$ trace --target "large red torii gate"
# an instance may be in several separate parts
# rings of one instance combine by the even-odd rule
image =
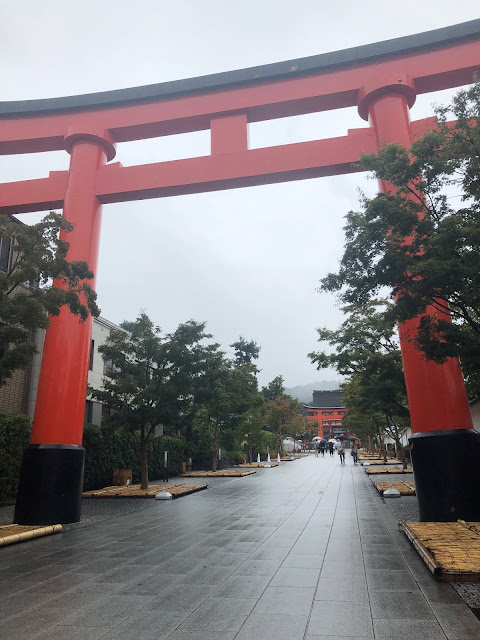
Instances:
[[[95,273],[97,266],[102,204],[226,189],[354,172],[362,151],[375,152],[382,144],[394,142],[407,146],[435,124],[432,118],[410,123],[408,112],[418,94],[469,84],[480,69],[480,19],[447,28],[322,55],[197,78],[135,88],[72,97],[0,103],[0,154],[19,154],[65,149],[71,155],[69,171],[51,172],[47,178],[0,184],[0,213],[9,214],[63,208],[64,214],[76,227],[65,239],[70,243],[69,259],[86,261]],[[64,309],[59,317],[52,318],[47,332],[30,447],[25,451],[15,518],[17,523],[38,524],[79,521],[84,459],[82,436],[92,319],[83,324]],[[480,520],[480,504],[477,499],[479,435],[473,431],[463,379],[458,362],[452,359],[442,366],[426,361],[405,337],[405,331],[417,325],[413,320],[399,331],[412,421],[414,470],[422,519],[453,519]],[[370,128],[354,129],[342,137],[250,150],[247,139],[247,123],[352,106],[357,106],[361,118],[370,121]],[[115,143],[209,129],[211,133],[211,155],[129,167],[114,162]]]

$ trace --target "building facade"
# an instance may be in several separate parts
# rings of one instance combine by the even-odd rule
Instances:
[[[4,386],[0,387],[0,409],[7,411],[27,414],[33,420],[40,372],[43,347],[45,335],[45,330],[37,330],[35,337],[38,353],[35,354],[29,367],[15,371],[12,377]],[[99,351],[99,347],[104,344],[112,329],[120,329],[117,325],[103,318],[93,318],[92,336],[88,377],[88,386],[97,389],[101,389],[107,364],[105,364]],[[100,425],[109,414],[109,410],[100,403],[92,400],[87,395],[85,413],[85,423]]]
[[[100,390],[103,386],[103,380],[109,364],[104,362],[99,349],[106,341],[112,330],[121,330],[120,327],[102,317],[94,318],[92,330],[92,335],[88,376],[88,386],[96,390]],[[85,413],[85,424],[90,424],[101,425],[104,420],[109,416],[109,409],[100,403],[91,399],[87,395]]]
[[[340,390],[334,390],[332,391],[313,391],[313,399],[311,403],[304,405],[307,414],[307,418],[317,423],[317,432],[318,436],[327,439],[336,437],[340,435],[346,435],[343,426],[343,418],[346,413],[345,405],[343,400],[344,392]]]

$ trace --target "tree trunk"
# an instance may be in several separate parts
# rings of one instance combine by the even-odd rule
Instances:
[[[380,447],[379,458],[383,457],[384,462],[386,465],[387,461],[387,454],[384,442],[384,434],[382,429],[380,427],[379,432],[379,445]]]
[[[281,453],[281,443],[282,439],[280,434],[278,432],[276,435],[276,441],[274,455],[278,453],[282,454]]]
[[[402,469],[407,469],[407,463],[403,446],[401,441],[401,437],[397,434],[394,437],[398,456],[397,456],[400,460],[402,464]]]
[[[149,480],[148,475],[147,445],[147,442],[143,437],[140,444],[140,460],[141,482],[141,489],[144,490],[148,489]]]

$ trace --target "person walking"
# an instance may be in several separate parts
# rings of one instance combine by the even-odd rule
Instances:
[[[316,441],[312,444],[314,444],[314,453],[315,457],[318,457],[318,441]]]
[[[320,451],[322,455],[322,457],[324,457],[325,451],[325,446],[326,444],[324,440],[321,440],[320,443]]]
[[[351,456],[352,454],[354,464],[357,464],[358,460],[358,451],[359,447],[358,442],[354,441],[351,446]]]
[[[330,456],[333,456],[334,454],[334,443],[329,441],[328,443],[329,447],[329,452]]]
[[[341,464],[345,464],[345,446],[343,442],[344,441],[340,441],[338,446],[337,451],[340,457]]]

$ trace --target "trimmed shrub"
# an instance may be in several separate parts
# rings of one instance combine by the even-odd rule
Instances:
[[[133,482],[137,484],[140,480],[139,444],[129,432],[121,430],[103,429],[95,425],[86,425],[84,430],[83,445],[86,450],[86,456],[84,486],[84,490],[95,490],[112,484],[113,470],[118,469],[132,469]],[[181,438],[165,436],[151,438],[148,448],[148,457],[149,479],[154,480],[161,478],[163,474],[164,456],[165,449],[169,452],[169,473],[173,476],[181,473],[185,442]]]
[[[17,490],[22,459],[24,450],[29,444],[31,429],[31,424],[30,419],[27,415],[23,414],[10,413],[5,411],[0,411],[0,502],[10,499],[14,499]]]

